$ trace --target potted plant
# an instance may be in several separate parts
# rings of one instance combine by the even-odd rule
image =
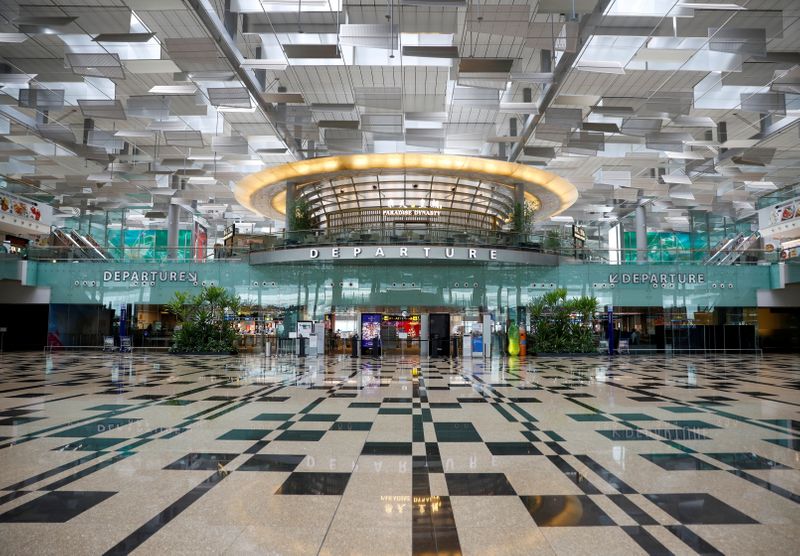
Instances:
[[[241,305],[241,301],[238,296],[229,293],[226,289],[216,286],[202,287],[201,292],[195,295],[185,292],[176,292],[173,299],[167,306],[168,311],[175,315],[178,323],[173,338],[172,353],[217,354],[236,354],[239,333],[233,320],[225,317],[229,315],[236,315]]]
[[[532,326],[532,334],[527,337],[527,347],[535,353],[572,354],[596,352],[596,342],[592,328],[592,320],[598,308],[598,300],[593,296],[583,296],[567,300],[567,289],[559,288],[534,299],[528,307]]]
[[[512,233],[515,234],[518,242],[523,242],[527,241],[527,237],[531,232],[533,227],[535,214],[535,209],[533,204],[529,202],[515,203],[510,220]]]
[[[310,203],[307,199],[302,197],[295,200],[294,204],[289,213],[289,229],[292,235],[298,240],[303,240],[312,230],[316,229],[317,224],[313,216]]]

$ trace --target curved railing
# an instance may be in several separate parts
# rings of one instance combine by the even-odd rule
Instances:
[[[70,247],[30,247],[17,257],[56,262],[107,262],[111,261],[142,262],[179,262],[248,261],[252,252],[275,251],[309,247],[386,245],[476,247],[517,250],[557,255],[563,258],[564,263],[638,264],[645,262],[649,264],[711,264],[715,249],[696,249],[664,248],[648,254],[645,260],[636,249],[618,249],[575,247],[575,240],[570,237],[558,237],[549,232],[518,233],[505,231],[468,231],[461,229],[396,230],[386,228],[344,231],[328,230],[312,230],[285,232],[247,237],[247,245],[239,247],[224,247],[220,245],[204,249],[160,247],[156,252],[151,248],[100,249],[105,257],[98,257],[93,250]],[[758,249],[745,249],[740,252],[735,261],[726,264],[758,264],[778,262],[778,254]]]

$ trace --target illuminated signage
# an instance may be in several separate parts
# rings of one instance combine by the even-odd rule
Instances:
[[[103,282],[128,282],[145,284],[149,282],[152,286],[156,283],[177,282],[190,283],[197,286],[198,277],[197,272],[171,271],[111,271],[107,270],[103,272]]]
[[[420,315],[406,315],[408,316],[389,314],[382,315],[382,320],[385,322],[420,322]]]
[[[423,216],[438,217],[440,216],[440,211],[435,209],[420,209],[413,208],[409,209],[388,209],[383,211],[384,216],[393,217],[419,217]]]
[[[440,247],[415,247],[416,252],[409,255],[410,247],[396,247],[390,255],[391,258],[409,258],[471,260],[497,260],[497,250],[491,249]],[[386,248],[382,247],[349,247],[311,248],[308,252],[308,259],[328,258],[333,259],[345,258],[354,259],[378,259],[387,257]]]
[[[676,285],[704,285],[706,282],[706,277],[704,273],[651,273],[646,272],[636,273],[629,273],[615,273],[609,274],[609,284],[615,285],[620,284],[648,285],[654,288],[664,288],[673,287]]]

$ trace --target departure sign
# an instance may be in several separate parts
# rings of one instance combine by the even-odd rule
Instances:
[[[609,283],[613,285],[621,284],[625,285],[630,284],[640,284],[649,285],[654,288],[660,287],[665,288],[678,284],[679,285],[692,284],[703,285],[706,283],[706,277],[704,273],[658,273],[638,272],[626,273],[613,273],[609,274]]]

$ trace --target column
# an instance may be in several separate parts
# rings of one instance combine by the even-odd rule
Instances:
[[[421,315],[420,322],[420,357],[429,357],[430,353],[430,344],[429,340],[430,336],[429,319],[429,314],[426,313]]]
[[[638,205],[635,210],[635,231],[637,255],[636,260],[641,263],[647,261],[647,238],[646,215],[646,209],[644,205]]]
[[[125,252],[125,242],[126,220],[126,210],[124,207],[121,211],[120,222],[120,242],[119,246],[120,250],[120,258],[124,260]]]
[[[109,216],[109,212],[107,209],[105,212],[105,222],[104,231],[103,244],[102,244],[105,248],[109,248],[108,241],[108,236]]]
[[[287,181],[286,188],[286,214],[285,231],[293,231],[293,224],[291,215],[294,211],[295,203],[295,184]]]
[[[190,223],[190,237],[189,248],[190,246],[189,257],[190,260],[196,260],[205,258],[205,252],[200,253],[199,251],[195,251],[197,244],[197,239],[196,234],[197,226],[193,217]],[[197,214],[197,200],[191,200],[192,214]],[[208,243],[209,230],[206,230],[206,239]]]
[[[172,260],[177,259],[178,254],[179,238],[180,210],[180,206],[170,202],[167,215],[167,258]],[[180,176],[174,174],[170,176],[170,188],[177,190],[182,190],[182,185]]]
[[[86,218],[88,203],[88,199],[82,199],[80,203],[79,215],[79,219],[77,227],[77,231],[80,233],[81,232]]]
[[[514,214],[515,218],[512,220],[513,226],[513,231],[515,235],[515,241],[518,243],[527,240],[528,228],[528,224],[525,218],[525,206],[524,185],[517,183],[514,189]]]
[[[167,258],[172,260],[177,259],[178,252],[179,238],[180,207],[175,204],[170,204],[167,217],[167,244],[168,256]]]

